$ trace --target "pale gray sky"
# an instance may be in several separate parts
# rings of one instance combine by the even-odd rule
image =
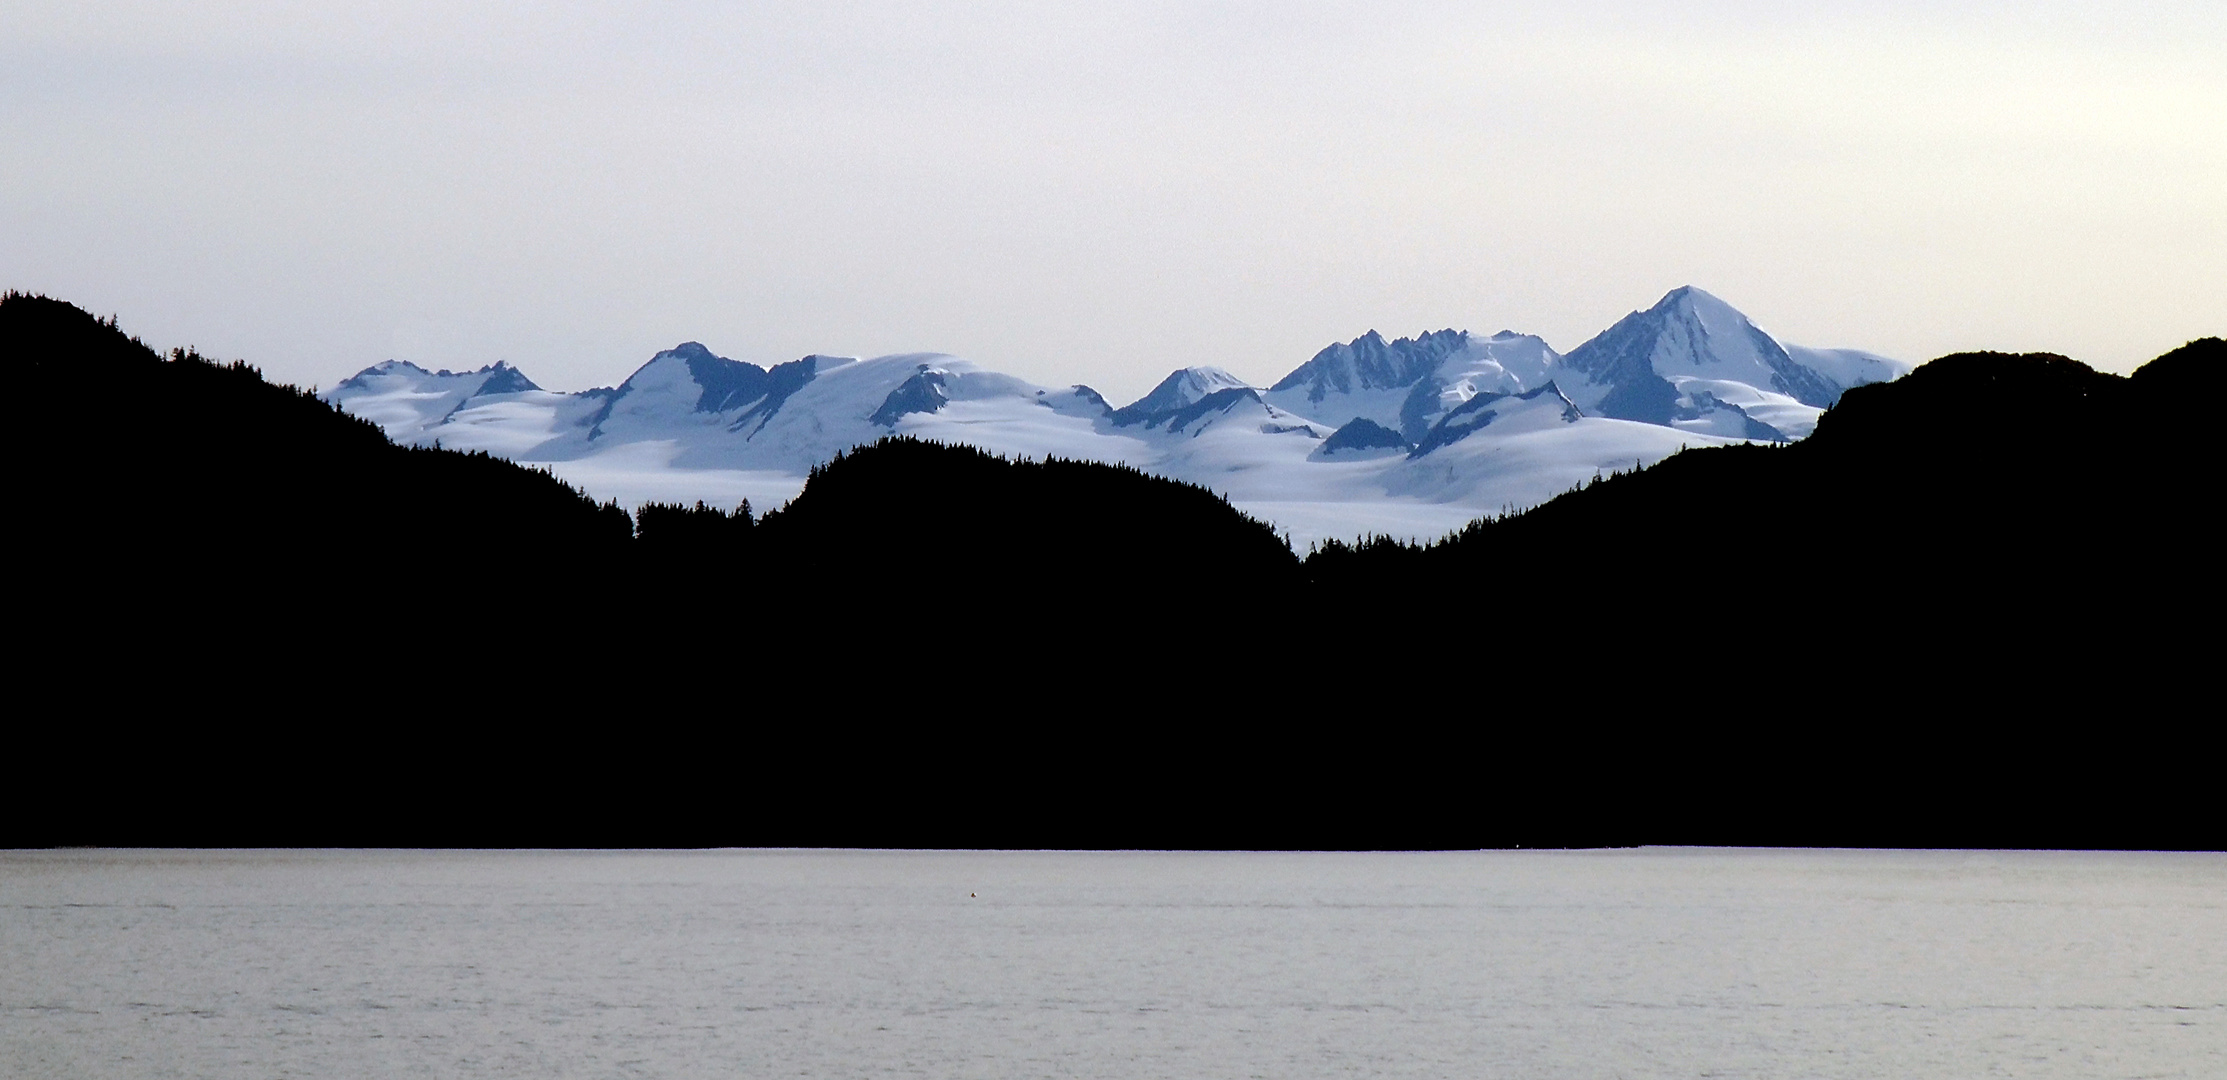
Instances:
[[[558,390],[615,382],[654,351],[688,338],[761,365],[813,352],[949,351],[1043,383],[1087,382],[1125,401],[1178,365],[1213,363],[1260,382],[1363,330],[1524,329],[1565,350],[1681,283],[1715,291],[1784,340],[1921,359],[1964,348],[2053,349],[2116,371],[2227,324],[2227,3],[1315,3],[971,4],[71,2],[0,0],[0,287],[46,292],[108,315],[157,346],[190,343],[292,382],[326,384],[390,356],[450,368],[507,359]]]

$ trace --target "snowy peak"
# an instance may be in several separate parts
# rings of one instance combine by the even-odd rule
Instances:
[[[1824,408],[1836,401],[1842,388],[1818,373],[1795,362],[1779,344],[1720,298],[1688,285],[1671,291],[1649,310],[1632,313],[1567,355],[1564,365],[1579,378],[1572,383],[1573,396],[1590,411],[1616,418],[1668,425],[1679,410],[1679,377],[1741,384],[1787,397],[1812,408]]]
[[[614,422],[631,431],[646,424],[671,423],[680,415],[701,414],[700,422],[721,424],[748,437],[792,395],[812,381],[820,371],[853,361],[813,355],[767,368],[718,356],[699,343],[687,342],[654,355],[616,388],[586,392],[579,396],[601,398],[602,406],[581,420],[590,441],[605,439]]]
[[[502,396],[543,392],[522,371],[501,361],[467,372],[430,371],[407,361],[391,360],[366,368],[323,393],[323,399],[341,404],[347,411],[375,422],[392,437],[409,442],[428,430],[443,425],[460,412]]]
[[[616,388],[616,398],[639,392],[666,392],[689,385],[696,389],[692,412],[719,412],[749,404],[764,395],[769,372],[758,366],[717,356],[699,342],[686,342],[658,353]]]
[[[1259,401],[1259,392],[1244,381],[1218,367],[1196,366],[1176,370],[1140,400],[1108,414],[1115,427],[1143,426],[1174,431],[1211,411],[1225,411],[1244,396]]]
[[[1207,366],[1193,366],[1174,371],[1144,397],[1119,411],[1139,418],[1163,415],[1191,406],[1210,395],[1224,390],[1249,388],[1249,384],[1219,367]]]

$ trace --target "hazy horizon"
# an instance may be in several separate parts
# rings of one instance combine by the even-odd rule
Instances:
[[[439,4],[70,4],[13,2],[0,57],[0,287],[46,293],[110,315],[150,343],[248,359],[277,380],[324,385],[386,358],[454,369],[506,359],[554,390],[608,384],[680,340],[765,366],[808,353],[949,352],[1041,383],[1085,382],[1127,401],[1179,365],[1213,364],[1265,383],[1337,339],[1451,328],[1534,332],[1564,351],[1680,284],[1715,292],[1785,342],[1870,350],[1912,362],[1960,349],[2051,350],[2118,372],[2222,325],[2227,235],[2227,9],[2196,3],[2103,12],[2076,5],[1720,4],[1668,14],[1643,5],[1127,4],[1072,12],[1003,5],[729,9],[708,3],[455,10]]]

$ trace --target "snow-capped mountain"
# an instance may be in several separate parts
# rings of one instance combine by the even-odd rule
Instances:
[[[1763,439],[1799,438],[1813,429],[1818,416],[1852,386],[1899,376],[1909,368],[1875,355],[1850,351],[1801,349],[1802,361],[1719,298],[1691,286],[1674,289],[1651,309],[1632,313],[1565,356],[1563,388],[1588,414],[1638,421],[1734,438]]]
[[[1450,329],[1387,342],[1375,330],[1351,342],[1331,345],[1270,387],[1266,399],[1287,410],[1340,424],[1359,417],[1398,431],[1410,443],[1420,442],[1437,420],[1478,393],[1519,393],[1550,382],[1561,357],[1539,337],[1503,331],[1487,339]]]
[[[336,385],[322,396],[342,403],[348,412],[378,424],[392,437],[404,442],[419,441],[419,436],[450,424],[465,407],[514,400],[522,395],[537,395],[553,402],[566,396],[543,391],[517,369],[500,361],[471,372],[431,371],[403,361],[388,361],[366,369]],[[489,438],[473,438],[469,422],[427,437],[422,442],[445,437],[463,449],[485,449],[495,453],[523,451],[541,443],[505,424]]]
[[[1142,398],[1116,412],[1127,422],[1144,422],[1156,417],[1165,417],[1181,411],[1218,392],[1226,390],[1250,390],[1250,385],[1219,367],[1195,366],[1176,370]]]
[[[1313,439],[1327,438],[1330,430],[1264,401],[1261,392],[1215,366],[1178,369],[1137,402],[1106,414],[1115,428],[1133,428],[1196,439],[1210,430],[1235,425],[1264,434],[1301,434]]]
[[[506,363],[458,374],[389,361],[342,382],[324,396],[402,440],[486,451],[546,466],[602,498],[777,505],[797,493],[812,466],[890,433],[976,445],[995,452],[1116,462],[1214,488],[1248,511],[1282,526],[1296,542],[1376,533],[1435,538],[1486,512],[1533,505],[1601,472],[1658,460],[1683,446],[1802,436],[1845,387],[1900,375],[1907,367],[1869,353],[1782,347],[1717,298],[1687,287],[1563,356],[1538,337],[1503,331],[1486,338],[1451,329],[1388,341],[1375,332],[1326,348],[1265,390],[1213,366],[1179,368],[1141,399],[1118,409],[1086,386],[1042,387],[941,353],[906,354],[867,359],[813,355],[766,368],[725,358],[692,341],[657,354],[617,386],[567,394],[543,390]]]

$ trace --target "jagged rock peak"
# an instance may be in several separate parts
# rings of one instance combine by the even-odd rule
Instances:
[[[1310,400],[1319,401],[1331,393],[1350,393],[1358,390],[1393,389],[1410,386],[1436,371],[1446,357],[1467,347],[1469,334],[1449,328],[1388,342],[1374,329],[1350,342],[1330,344],[1269,388],[1272,392],[1306,386]]]

